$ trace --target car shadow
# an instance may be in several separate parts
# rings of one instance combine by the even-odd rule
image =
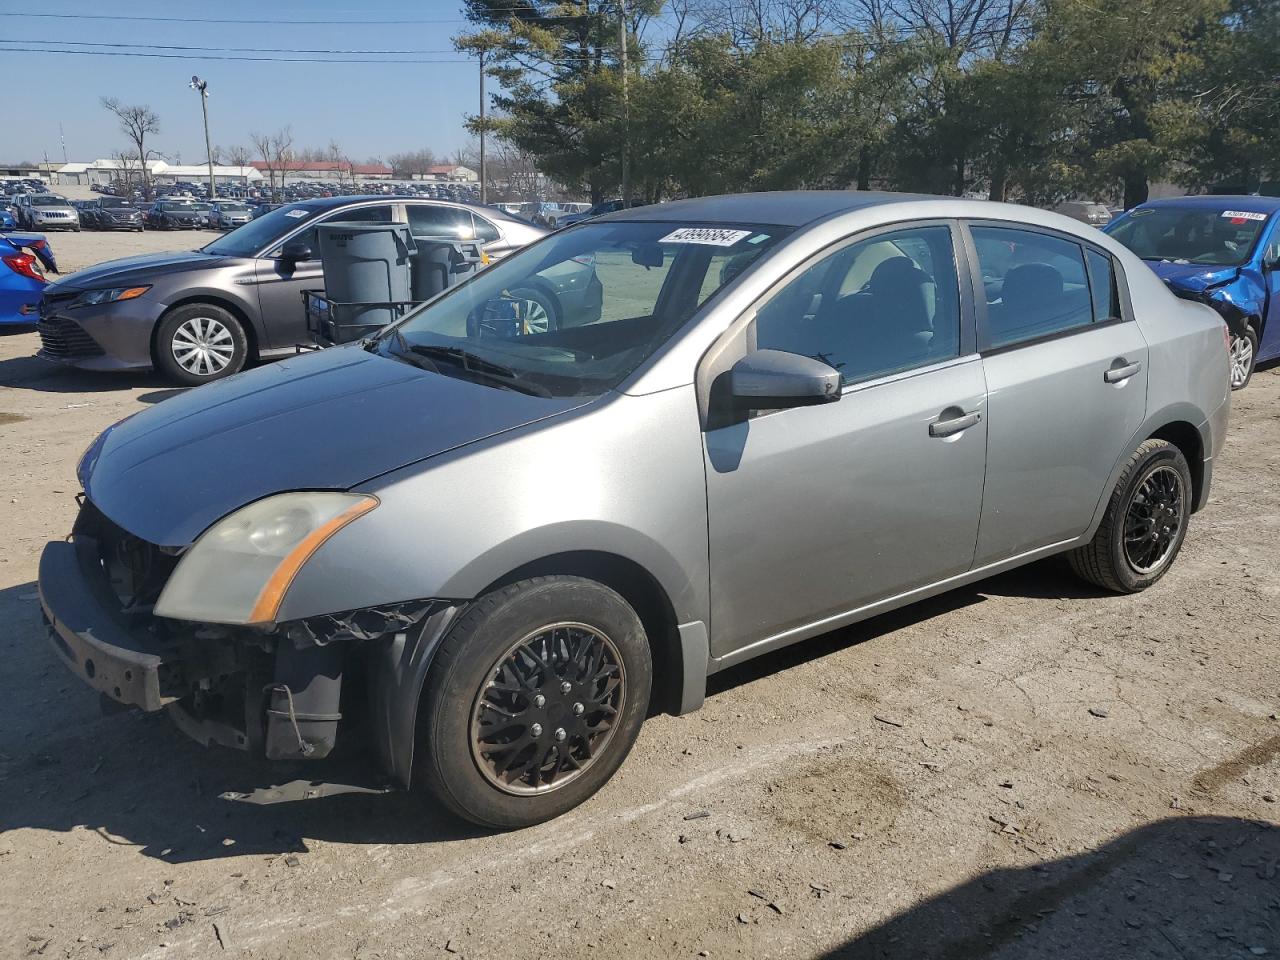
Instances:
[[[71,368],[31,355],[0,360],[0,386],[52,393],[101,393],[123,391],[164,384],[163,377],[153,372],[116,372],[88,371]]]
[[[961,609],[981,604],[990,596],[1017,597],[1032,599],[1083,600],[1099,598],[1111,594],[1075,577],[1063,557],[1051,557],[909,605],[783,648],[715,674],[708,679],[708,697],[808,662],[822,659],[834,653],[906,627]]]
[[[1138,957],[1166,960],[1275,956],[1280,946],[1280,925],[1276,896],[1280,858],[1280,829],[1269,823],[1229,817],[1182,817],[1161,820],[1123,834],[1095,850],[1026,867],[990,871],[934,896],[824,954],[824,960],[1086,960]]]
[[[64,832],[83,826],[110,842],[136,847],[141,854],[174,863],[243,855],[305,852],[307,839],[355,843],[412,843],[457,841],[486,833],[430,806],[422,796],[407,792],[324,794],[335,785],[377,788],[380,782],[357,729],[345,728],[334,756],[325,760],[283,766],[256,762],[236,750],[203,747],[185,737],[162,715],[130,711],[102,714],[96,694],[68,671],[46,642],[33,582],[0,591],[0,619],[10,627],[0,635],[0,728],[7,742],[0,749],[0,834],[20,827]],[[898,629],[985,601],[986,595],[1088,596],[1062,567],[1047,563],[971,585],[744,663],[709,679],[709,696]]]
[[[6,664],[0,682],[0,835],[22,828],[62,832],[84,827],[108,842],[133,847],[141,854],[175,864],[247,854],[305,853],[308,838],[322,841],[402,844],[455,841],[486,834],[434,807],[421,795],[404,791],[323,795],[335,785],[378,789],[378,777],[356,731],[340,738],[338,750],[328,760],[272,766],[227,748],[205,748],[183,736],[164,715],[129,711],[103,713],[96,693],[69,672],[47,643],[33,582],[0,590],[0,616],[9,628],[0,635],[0,655]]]

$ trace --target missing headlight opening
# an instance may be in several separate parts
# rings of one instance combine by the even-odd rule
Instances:
[[[181,730],[204,745],[222,745],[275,760],[324,758],[333,750],[342,713],[344,676],[356,663],[377,657],[392,645],[416,645],[428,616],[448,606],[432,600],[416,600],[302,619],[267,627],[238,626],[174,620],[155,615],[155,602],[174,573],[177,562],[171,551],[146,542],[116,526],[86,499],[65,558],[88,574],[119,615],[118,647],[130,655],[110,652],[91,636],[63,636],[56,648],[71,667],[112,703],[167,711]]]

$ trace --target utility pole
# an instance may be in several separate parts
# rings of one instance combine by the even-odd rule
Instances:
[[[479,64],[480,74],[479,79],[480,101],[479,110],[480,130],[479,134],[480,196],[481,205],[487,204],[487,175],[485,118],[486,114],[485,75],[485,53],[482,49],[479,53]]]
[[[620,64],[621,68],[624,116],[624,123],[621,165],[621,198],[625,209],[629,201],[629,102],[628,79],[628,35],[626,15],[626,0],[619,0]]]
[[[68,163],[68,159],[64,132],[62,123],[60,120],[59,127],[60,139],[62,150],[64,165]]]
[[[208,93],[207,88],[207,81],[193,75],[190,82],[189,86],[200,94],[202,109],[208,169],[209,189],[209,198],[211,202],[216,200],[216,191],[211,144],[209,133],[207,106]]]

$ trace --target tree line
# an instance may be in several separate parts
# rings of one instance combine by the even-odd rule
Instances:
[[[533,158],[545,175],[597,201],[622,189],[652,201],[666,197],[770,189],[856,187],[984,196],[1043,205],[1073,196],[1133,204],[1145,201],[1152,181],[1170,179],[1189,188],[1224,187],[1250,193],[1280,176],[1280,4],[1272,0],[559,0],[465,0],[470,28],[455,40],[458,49],[482,56],[494,87],[491,115],[469,123]]]

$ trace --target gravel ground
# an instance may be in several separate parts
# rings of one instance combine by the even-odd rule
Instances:
[[[33,583],[42,542],[71,528],[76,459],[99,429],[174,392],[156,378],[73,375],[34,359],[35,334],[0,336],[0,615],[7,624],[0,651],[0,956],[155,958],[691,957],[994,958],[1243,958],[1280,956],[1280,652],[1280,545],[1280,372],[1262,372],[1237,399],[1210,506],[1195,518],[1178,564],[1158,586],[1137,597],[1104,596],[1074,580],[1059,561],[1044,562],[776,654],[716,677],[701,713],[650,720],[620,775],[595,798],[563,819],[512,835],[474,832],[408,795],[343,796],[256,807],[219,794],[270,786],[269,773],[188,742],[161,720],[135,714],[99,715],[96,698],[58,663],[44,642]],[[53,240],[68,267],[139,250],[192,245],[189,237],[84,234]]]

